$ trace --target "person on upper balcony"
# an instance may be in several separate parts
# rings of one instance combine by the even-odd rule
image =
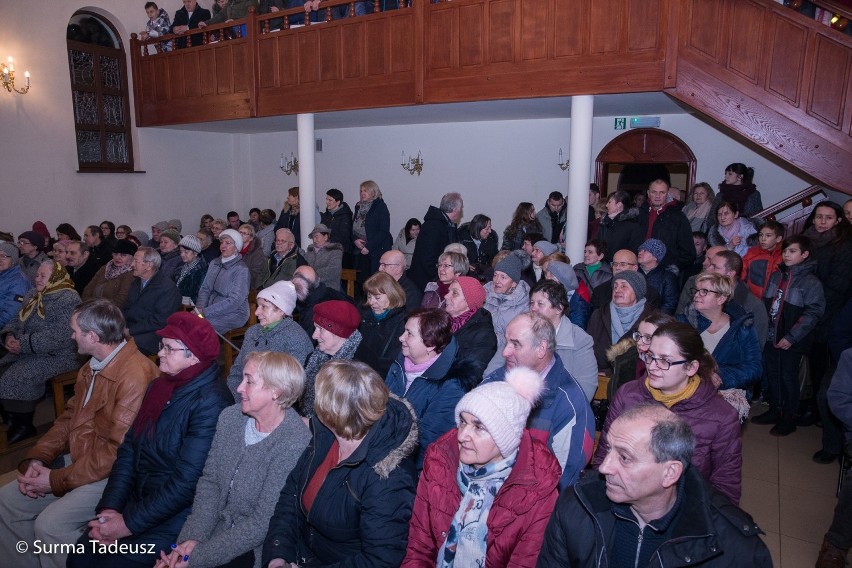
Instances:
[[[158,7],[155,2],[147,2],[144,7],[147,15],[149,19],[146,23],[146,27],[145,31],[141,32],[140,37],[143,41],[171,33],[171,22],[167,12],[163,9]],[[173,45],[171,41],[169,41],[161,44],[163,51],[172,51]]]
[[[220,3],[220,11],[205,21],[199,22],[198,27],[201,28],[211,25],[228,22],[245,18],[248,14],[249,7],[258,7],[258,0],[230,0],[224,6]]]
[[[210,11],[202,7],[198,6],[197,0],[182,0],[183,7],[177,10],[173,19],[171,31],[175,34],[184,34],[190,30],[197,29],[200,23],[208,20],[212,17]],[[202,34],[196,34],[191,36],[190,42],[192,46],[202,45]],[[187,47],[187,39],[181,38],[177,40],[177,48],[183,48]]]

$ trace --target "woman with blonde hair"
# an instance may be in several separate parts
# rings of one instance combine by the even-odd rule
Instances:
[[[395,279],[386,273],[378,272],[369,278],[364,284],[363,289],[366,300],[365,306],[361,308],[361,324],[359,328],[362,336],[362,340],[355,354],[355,358],[368,364],[382,377],[386,376],[391,365],[401,348],[398,339],[404,330],[406,297],[405,292]]]
[[[315,416],[311,419],[312,440],[288,478],[271,518],[264,546],[261,565],[270,568],[294,566],[351,565],[381,568],[399,566],[404,556],[415,489],[414,465],[411,456],[417,447],[418,433],[415,416],[408,405],[390,394],[381,377],[367,365],[358,361],[333,360],[324,365],[316,378]]]
[[[360,186],[359,194],[360,199],[355,206],[352,229],[353,233],[355,267],[359,270],[359,277],[366,277],[378,271],[381,256],[386,252],[391,249],[393,241],[390,231],[390,218],[389,211],[382,197],[381,191],[376,181],[366,180]]]
[[[291,230],[295,237],[297,247],[301,247],[300,238],[301,238],[300,229],[300,204],[299,187],[295,186],[288,189],[284,205],[279,216],[274,228],[273,233],[282,228],[286,228]]]
[[[306,425],[291,407],[301,396],[304,388],[304,372],[299,362],[288,354],[268,351],[254,351],[247,356],[238,390],[242,401],[222,411],[202,475],[197,484],[191,513],[181,531],[176,546],[168,556],[162,552],[155,568],[191,566],[197,568],[220,566],[254,566],[260,558],[261,548],[275,503],[287,478],[310,441],[310,433]]]

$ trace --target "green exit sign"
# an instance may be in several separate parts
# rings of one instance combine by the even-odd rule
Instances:
[[[626,117],[616,117],[614,120],[614,130],[625,130],[627,125],[627,121]]]

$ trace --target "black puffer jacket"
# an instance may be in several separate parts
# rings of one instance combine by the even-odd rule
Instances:
[[[477,364],[478,368],[477,372],[481,375],[496,352],[497,348],[497,341],[490,312],[480,307],[471,318],[454,333],[460,353]]]
[[[335,441],[333,433],[314,417],[311,421],[313,439],[288,478],[272,516],[263,549],[262,566],[277,558],[303,566],[342,566],[371,568],[399,566],[405,554],[415,489],[414,463],[410,457],[417,448],[418,431],[414,414],[409,405],[392,396],[382,417],[371,428],[361,444],[349,458],[332,468],[308,512],[303,505],[303,492]]]
[[[694,261],[696,256],[695,248],[692,238],[692,228],[689,220],[677,205],[677,202],[671,202],[663,207],[653,226],[651,237],[661,240],[667,247],[666,255],[661,264],[665,266],[675,265],[682,270],[688,269]],[[643,240],[649,223],[649,209],[646,207],[639,211],[639,223]]]
[[[218,367],[214,364],[184,386],[176,389],[158,419],[154,436],[143,435],[137,436],[133,428],[129,430],[117,453],[109,479],[96,510],[113,509],[121,512],[129,530],[137,537],[152,531],[160,534],[173,531],[176,538],[189,514],[194,497],[196,484],[202,473],[214,436],[219,415],[223,409],[233,404],[234,400],[225,383],[218,378]]]
[[[762,532],[749,515],[734,505],[723,495],[709,486],[694,467],[689,467],[683,475],[684,497],[671,531],[676,537],[661,545],[651,557],[648,567],[689,566],[736,568],[768,568],[773,565],[769,551],[759,536]],[[607,498],[605,483],[598,475],[590,475],[562,493],[546,530],[537,566],[541,568],[570,566],[574,568],[606,568],[610,566],[609,552],[605,538],[613,534],[616,518],[612,511],[613,503]]]
[[[788,268],[783,262],[771,277],[764,293],[763,300],[770,318],[767,341],[774,344],[785,338],[793,345],[790,349],[807,354],[815,337],[820,333],[818,327],[826,306],[826,302],[823,287],[815,274],[817,266],[816,260],[807,260],[800,264]],[[786,282],[786,290],[777,309],[777,313],[773,314],[773,303],[783,280]]]
[[[639,209],[632,208],[618,214],[614,219],[606,215],[601,218],[597,238],[607,242],[607,253],[605,260],[611,262],[614,254],[620,250],[625,249],[635,252],[643,241],[643,235],[638,221],[639,217]]]
[[[645,273],[642,271],[645,277],[647,284],[657,290],[660,296],[660,309],[664,312],[670,315],[674,314],[677,306],[680,290],[677,276],[662,265],[658,265],[649,272]]]
[[[404,329],[406,311],[404,307],[394,308],[381,320],[376,319],[375,315],[369,307],[361,307],[361,314],[362,319],[359,329],[362,336],[362,340],[353,358],[368,364],[382,377],[386,376],[392,363],[401,349],[399,338]]]

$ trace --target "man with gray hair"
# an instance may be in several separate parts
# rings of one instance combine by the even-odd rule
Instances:
[[[78,294],[82,294],[85,288],[101,267],[90,251],[88,245],[81,241],[72,241],[67,244],[66,251],[67,267],[68,271],[71,276]]]
[[[485,377],[483,383],[504,380],[506,372],[517,367],[526,367],[538,373],[545,381],[545,389],[539,404],[533,409],[528,418],[527,425],[534,437],[547,444],[557,458],[563,471],[559,484],[560,492],[574,483],[591,458],[594,444],[595,420],[589,403],[579,383],[566,369],[560,357],[556,352],[556,333],[552,324],[539,313],[528,312],[516,315],[505,329],[506,345],[501,353],[506,364]]]
[[[22,541],[31,544],[38,539],[43,547],[74,543],[89,521],[103,491],[119,446],[135,418],[149,383],[159,374],[156,365],[139,352],[133,340],[124,338],[125,321],[119,308],[107,300],[95,298],[75,308],[70,321],[72,335],[80,354],[92,357],[78,372],[73,397],[69,400],[64,413],[58,417],[49,431],[31,448],[18,466],[20,476],[0,489],[0,555],[16,566],[27,567],[65,566],[67,555],[55,549],[45,554],[16,550],[16,544]]]
[[[458,241],[457,226],[463,215],[463,199],[459,193],[452,192],[444,195],[441,200],[439,207],[429,206],[419,233],[408,274],[419,290],[424,290],[427,283],[437,280],[437,262],[440,255],[448,244]]]
[[[353,299],[336,289],[328,286],[322,281],[313,268],[308,265],[297,267],[291,280],[296,289],[297,299],[296,307],[298,315],[298,323],[305,330],[309,337],[312,337],[315,327],[313,320],[314,307],[320,303],[335,300],[347,301],[354,304]]]
[[[287,228],[281,228],[275,231],[274,250],[268,260],[268,270],[269,276],[263,281],[259,287],[261,289],[268,287],[278,281],[285,280],[291,280],[297,267],[309,264],[301,253],[300,249],[296,245],[297,239],[293,232]]]
[[[140,351],[147,355],[156,354],[159,349],[159,338],[154,332],[165,327],[168,316],[180,309],[182,297],[175,283],[165,274],[160,271],[161,259],[159,252],[150,247],[140,247],[134,255],[132,267],[135,278],[131,284],[123,310],[129,332],[133,336]]]
[[[759,537],[762,532],[751,517],[710,486],[690,463],[695,443],[694,436],[687,422],[660,404],[640,404],[628,410],[613,422],[609,431],[607,455],[599,470],[600,474],[586,477],[560,496],[546,531],[537,566],[597,566],[604,557],[608,566],[697,566],[735,568],[772,567],[769,550]]]

